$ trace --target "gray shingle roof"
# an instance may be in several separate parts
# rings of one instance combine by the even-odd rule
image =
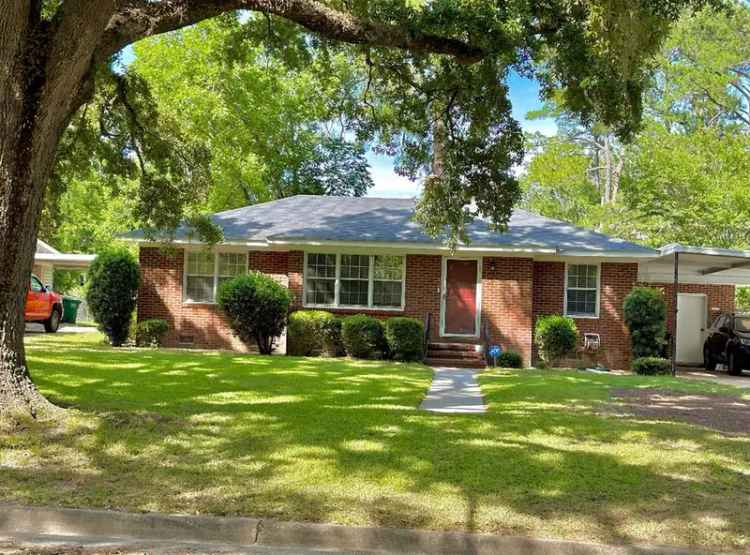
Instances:
[[[401,199],[334,197],[300,195],[214,214],[211,219],[223,229],[226,241],[290,241],[303,243],[307,241],[385,242],[403,242],[433,246],[442,245],[442,240],[429,237],[413,219],[415,199]],[[554,249],[560,251],[584,251],[594,253],[605,251],[631,256],[659,254],[652,249],[559,221],[540,216],[515,208],[506,233],[493,232],[485,221],[477,220],[469,227],[468,233],[473,247],[532,249]],[[186,229],[179,229],[176,238],[183,239],[187,237]],[[128,237],[137,238],[143,236],[136,231]]]

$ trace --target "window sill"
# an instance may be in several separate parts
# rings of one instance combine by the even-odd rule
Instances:
[[[570,314],[565,314],[566,317],[569,317],[575,319],[598,319],[601,317],[598,315],[590,315]]]
[[[332,310],[361,311],[374,312],[388,312],[401,313],[405,311],[404,307],[397,307],[391,308],[377,307],[355,306],[329,305],[311,304],[304,303],[302,308],[309,309]]]
[[[217,302],[213,301],[194,301],[186,300],[188,301],[183,301],[182,304],[188,306],[217,306],[218,304]]]

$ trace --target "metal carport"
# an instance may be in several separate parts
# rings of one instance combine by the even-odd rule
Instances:
[[[660,256],[640,263],[639,268],[639,281],[643,283],[666,283],[671,282],[673,286],[671,340],[670,351],[672,363],[672,373],[676,374],[677,360],[678,305],[679,285],[688,283],[710,285],[750,285],[750,251],[718,248],[688,246],[674,243],[660,248]]]

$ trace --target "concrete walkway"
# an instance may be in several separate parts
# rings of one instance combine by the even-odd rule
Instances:
[[[476,378],[477,370],[471,369],[434,367],[433,381],[427,396],[420,406],[421,409],[433,412],[446,413],[480,414],[486,412],[486,406],[482,397],[480,388]]]

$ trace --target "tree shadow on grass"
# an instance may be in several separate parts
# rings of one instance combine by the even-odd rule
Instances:
[[[429,385],[430,370],[417,365],[149,351],[69,350],[63,354],[31,353],[37,383],[49,395],[82,411],[76,421],[63,427],[50,423],[32,423],[30,429],[2,440],[4,466],[0,489],[5,498],[20,502],[193,513],[240,514],[284,519],[538,535],[618,542],[641,541],[743,547],[747,541],[750,458],[748,438],[726,439],[703,429],[680,425],[605,418],[596,414],[595,406],[609,386],[599,380],[542,380],[521,373],[501,378],[502,387],[482,382],[491,409],[487,415],[436,415],[415,410]]]

